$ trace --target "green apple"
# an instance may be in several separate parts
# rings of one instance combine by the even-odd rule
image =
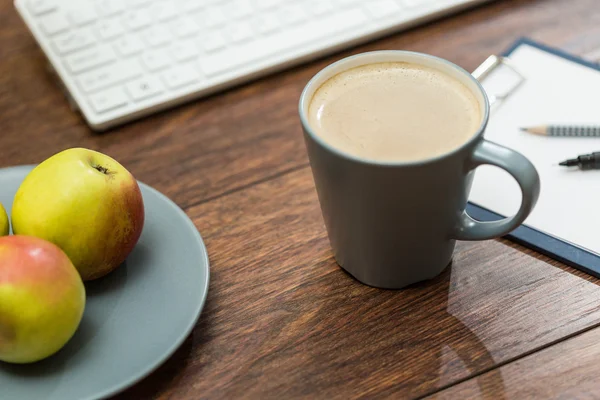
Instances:
[[[39,238],[24,236],[6,236],[0,238],[0,361],[23,364],[35,362],[51,356],[62,348],[73,336],[80,324],[85,307],[86,295],[83,282],[77,271],[65,253],[55,245]]]
[[[56,154],[39,164],[28,174],[15,195],[11,216],[13,232],[45,239],[59,246],[70,258],[84,281],[91,280],[104,276],[122,264],[137,243],[143,228],[145,215],[142,195],[136,180],[128,170],[109,156],[85,148],[71,148]]]
[[[9,223],[8,216],[2,204],[0,202],[0,236],[5,236],[9,234],[9,227],[10,229]]]

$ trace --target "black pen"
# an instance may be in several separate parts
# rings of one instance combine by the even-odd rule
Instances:
[[[600,152],[595,152],[590,154],[582,155],[574,159],[567,160],[560,163],[559,165],[568,167],[577,166],[581,169],[584,170],[600,169]]]

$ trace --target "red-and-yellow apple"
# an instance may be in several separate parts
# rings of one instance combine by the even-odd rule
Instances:
[[[0,236],[4,236],[9,234],[9,231],[10,227],[7,213],[2,204],[0,202]]]
[[[15,195],[11,216],[13,232],[43,238],[59,246],[69,257],[85,281],[102,277],[119,266],[131,252],[139,239],[143,228],[145,215],[142,195],[136,180],[128,170],[109,156],[85,148],[72,148],[56,154],[39,164],[28,174]]]
[[[43,359],[57,352],[71,339],[80,324],[85,306],[85,290],[82,279],[65,253],[54,244],[39,238],[24,236],[5,236],[0,239],[0,360],[11,363],[32,363]]]

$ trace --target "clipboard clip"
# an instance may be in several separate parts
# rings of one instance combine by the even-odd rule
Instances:
[[[526,81],[526,77],[519,71],[508,57],[492,55],[489,58],[481,64],[471,75],[481,83],[493,71],[500,66],[508,67],[517,77],[517,82],[504,92],[488,94],[490,105],[494,105],[496,102],[504,100],[514,92]]]

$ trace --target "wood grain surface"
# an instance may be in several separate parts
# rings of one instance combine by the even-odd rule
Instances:
[[[273,398],[278,397],[333,398],[389,396],[412,397],[422,396],[548,345],[581,330],[600,323],[600,289],[595,281],[583,279],[571,270],[505,242],[460,243],[452,266],[436,280],[399,291],[378,290],[362,285],[340,269],[333,260],[324,228],[310,170],[303,169],[187,210],[204,236],[211,255],[212,275],[207,307],[192,338],[193,346],[185,356],[194,361],[190,365],[159,371],[154,380],[163,381],[162,373],[172,376],[178,383],[162,388],[166,398],[192,398],[195,392],[208,398]],[[133,398],[149,395],[141,388],[126,393]]]
[[[0,167],[38,162],[67,147],[82,146],[101,151],[118,159],[139,179],[169,196],[187,212],[205,238],[211,260],[211,283],[206,307],[196,328],[180,349],[158,371],[114,399],[287,398],[411,398],[424,396],[514,398],[559,393],[580,394],[556,377],[580,371],[573,366],[598,334],[593,328],[600,324],[600,293],[597,280],[504,240],[458,244],[454,264],[435,280],[400,291],[377,290],[360,284],[337,267],[331,255],[309,169],[296,111],[299,94],[308,80],[323,67],[344,56],[377,49],[408,49],[442,56],[472,71],[490,54],[501,52],[522,35],[581,55],[600,46],[600,6],[597,0],[501,1],[359,46],[101,134],[92,133],[70,108],[45,68],[43,57],[8,0],[0,1]],[[542,362],[560,356],[564,363],[547,363],[555,371],[532,368],[537,356]],[[581,394],[600,394],[594,387],[591,374]],[[529,376],[545,377],[543,387],[524,383]],[[596,359],[593,350],[582,366]],[[591,332],[568,340],[586,329]]]
[[[550,399],[597,399],[599,391],[600,329],[594,329],[541,351],[447,389],[427,398],[431,400],[477,398]]]

